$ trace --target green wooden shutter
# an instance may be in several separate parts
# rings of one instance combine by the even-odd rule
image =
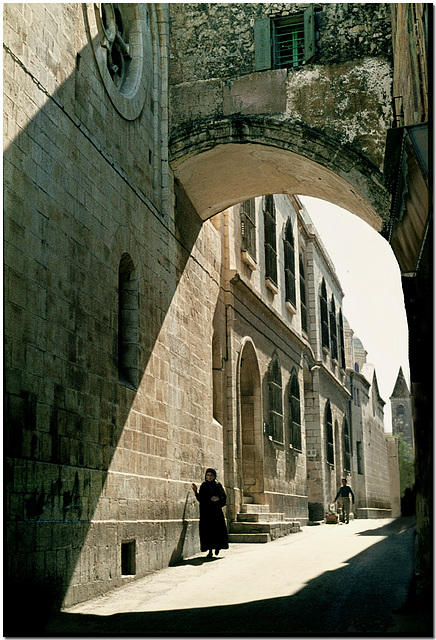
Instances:
[[[263,18],[254,21],[254,37],[255,59],[255,70],[258,71],[267,69],[271,69],[271,37],[270,18]]]
[[[314,17],[314,13],[313,4],[310,4],[304,12],[304,62],[308,62],[315,54],[315,40]]]

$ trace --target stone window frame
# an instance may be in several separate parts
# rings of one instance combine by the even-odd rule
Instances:
[[[213,419],[217,422],[222,425],[223,419],[223,359],[221,341],[217,332],[215,331],[212,337],[212,405]]]
[[[330,312],[329,316],[330,332],[330,338],[331,354],[332,360],[337,362],[338,358],[338,345],[337,332],[336,311],[336,307],[334,297],[332,294],[330,302]]]
[[[329,330],[329,315],[328,310],[327,289],[324,277],[321,282],[319,300],[320,298],[320,311],[321,333],[321,345],[324,350],[328,351],[330,347]]]
[[[338,331],[339,343],[339,363],[342,370],[345,371],[346,367],[345,350],[344,327],[342,309],[339,309],[338,317],[339,319],[339,327]]]
[[[398,404],[398,405],[396,408],[396,417],[403,416],[405,415],[405,408],[404,404]]]
[[[135,266],[129,253],[123,253],[119,262],[118,279],[118,331],[117,335],[118,347],[118,355],[117,362],[119,382],[133,389],[137,389],[138,379],[138,335],[139,313],[139,298],[138,283],[135,272]]]
[[[254,21],[254,36],[255,70],[260,71],[270,69],[288,68],[289,69],[298,68],[307,63],[315,56],[315,21],[313,4],[312,3],[302,12],[292,13],[288,15],[279,14],[261,18]],[[304,39],[303,52],[300,60],[295,64],[295,58],[292,64],[281,64],[277,57],[277,44],[279,40],[277,32],[277,28],[287,28],[290,34],[301,26],[303,27],[304,35]]]
[[[327,400],[324,416],[324,418],[326,441],[326,459],[327,463],[333,466],[334,464],[334,443],[333,424],[331,406],[330,400]]]
[[[306,285],[306,279],[305,270],[304,257],[302,253],[300,253],[299,258],[299,272],[300,294],[300,303],[301,325],[303,332],[308,333],[308,310],[307,306]]]
[[[351,460],[352,456],[350,428],[349,427],[348,421],[346,416],[344,416],[343,427],[343,435],[344,457],[344,469],[347,471],[351,471]]]
[[[150,88],[147,83],[145,69],[145,47],[153,58],[152,34],[150,25],[151,21],[149,11],[144,3],[85,3],[85,13],[88,25],[89,38],[103,84],[114,107],[126,120],[134,120],[139,116],[150,93]],[[101,4],[122,5],[122,15],[126,18],[125,22],[129,25],[127,43],[131,55],[128,72],[122,85],[118,87],[113,80],[108,68],[108,43],[107,31],[104,27],[100,10]]]
[[[283,242],[284,252],[284,264],[285,286],[285,300],[287,308],[294,314],[296,313],[296,280],[295,257],[295,243],[292,225],[292,220],[290,216],[284,226]]]
[[[256,205],[255,198],[252,198],[245,201],[240,204],[241,234],[241,252],[243,261],[248,265],[251,270],[255,270],[257,258],[256,243],[257,234],[256,231]]]
[[[278,280],[277,257],[276,217],[275,201],[273,195],[265,195],[263,199],[264,233],[265,270],[265,279],[267,287],[275,294],[278,293]]]
[[[283,391],[282,382],[282,378],[280,362],[277,352],[274,352],[268,367],[267,376],[268,398],[268,422],[269,420],[268,434],[269,440],[282,445],[284,444],[283,427],[283,402],[282,395]]]
[[[303,451],[302,450],[301,416],[301,404],[300,387],[296,370],[294,369],[291,374],[290,382],[288,388],[289,427],[289,448],[299,452]]]

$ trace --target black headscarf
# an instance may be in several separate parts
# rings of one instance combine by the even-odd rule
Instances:
[[[205,479],[206,481],[206,476],[209,472],[213,474],[215,479],[216,479],[217,475],[216,471],[212,468],[207,468],[209,469],[206,469],[205,475]]]

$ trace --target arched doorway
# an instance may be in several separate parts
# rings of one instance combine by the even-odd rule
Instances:
[[[263,449],[261,399],[261,387],[260,376],[257,359],[254,347],[251,341],[246,341],[242,349],[239,364],[239,395],[240,417],[241,463],[241,481],[242,494],[244,498],[254,498],[256,503],[260,501],[259,493],[263,493],[264,485],[263,456]]]

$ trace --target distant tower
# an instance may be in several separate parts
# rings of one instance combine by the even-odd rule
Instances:
[[[400,367],[395,386],[391,398],[390,396],[392,417],[392,433],[397,436],[401,435],[405,442],[411,446],[414,452],[413,422],[412,417],[412,404],[409,390],[401,367]]]

